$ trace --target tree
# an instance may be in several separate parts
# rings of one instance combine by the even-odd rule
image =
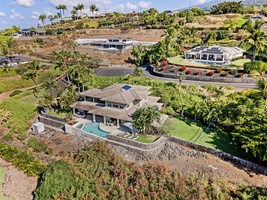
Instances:
[[[40,14],[38,20],[42,20],[41,21],[43,25],[43,28],[46,23],[45,20],[47,17],[45,14],[41,14],[41,16]]]
[[[52,58],[56,60],[55,66],[56,70],[57,68],[61,70],[62,72],[66,73],[68,82],[70,85],[69,70],[69,66],[71,65],[71,61],[73,57],[73,54],[69,51],[65,49],[61,49],[59,52],[53,51],[51,55],[52,57]]]
[[[76,9],[80,11],[80,17],[82,17],[82,10],[84,10],[84,6],[85,8],[84,4],[77,4]]]
[[[43,70],[43,66],[41,66],[39,61],[35,61],[35,60],[26,65],[26,70],[21,77],[27,80],[31,79],[34,83],[35,85],[35,89],[34,94],[38,100],[38,104],[39,102],[40,95],[39,86],[39,76],[42,70]]]
[[[78,96],[79,96],[77,92],[76,93],[77,87],[74,85],[70,85],[68,88],[63,91],[59,98],[59,102],[62,109],[67,110],[68,110],[70,105],[74,103],[78,98]]]
[[[265,78],[261,77],[257,79],[257,84],[256,89],[258,89],[262,95],[262,96],[265,101],[266,106],[265,106],[266,108],[265,109],[267,114],[267,80]]]
[[[242,14],[244,11],[244,6],[242,2],[243,1],[237,2],[231,1],[233,2],[222,2],[217,5],[212,6],[210,9],[210,14],[215,15],[221,14],[234,13],[238,13]]]
[[[145,53],[146,53],[145,48],[146,47],[140,44],[139,44],[135,46],[134,46],[132,51],[131,53],[132,57],[133,55],[135,59],[135,64],[136,66],[140,66],[143,65]]]
[[[58,89],[60,89],[60,87],[55,80],[46,80],[42,85],[41,87],[46,91],[50,93],[52,95],[53,90]]]
[[[144,133],[149,129],[155,120],[159,121],[160,117],[160,113],[157,106],[150,106],[146,108],[140,108],[136,110],[132,117],[133,121],[132,122],[135,128],[136,128],[140,131],[138,132]]]
[[[74,40],[73,40],[69,43],[68,47],[69,47],[73,49],[73,53],[75,53],[75,49],[78,47],[78,43]]]
[[[95,12],[99,10],[98,9],[96,5],[95,4],[91,4],[89,8],[89,9],[92,13],[92,14],[95,18]]]
[[[64,11],[68,9],[67,8],[66,5],[62,4],[61,4],[57,6],[56,5],[56,9],[60,11],[60,15],[61,21],[63,19],[64,15]]]
[[[266,42],[267,38],[266,34],[262,31],[263,22],[257,20],[254,24],[252,21],[250,21],[246,22],[243,27],[248,33],[248,35],[242,43],[245,47],[247,49],[251,49],[253,55],[251,59],[251,62],[255,61],[256,56],[259,52],[263,52],[263,51],[266,47],[267,43]]]
[[[216,34],[213,32],[209,32],[205,34],[207,35],[203,38],[202,39],[202,44],[207,45],[209,45],[211,41],[215,40],[216,38]]]

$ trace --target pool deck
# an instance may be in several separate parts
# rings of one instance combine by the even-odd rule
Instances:
[[[104,124],[100,122],[99,121],[100,125],[99,126],[101,130],[106,131],[111,133],[109,134],[116,135],[123,132],[129,132],[129,128],[122,126],[118,127],[114,125],[110,126]],[[92,120],[80,118],[75,118],[76,122],[77,120],[79,124],[90,123],[92,122]],[[78,125],[76,124],[74,125],[72,126],[75,127]]]

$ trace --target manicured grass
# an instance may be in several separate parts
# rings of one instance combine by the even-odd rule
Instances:
[[[10,198],[6,198],[3,194],[2,191],[2,184],[3,184],[6,172],[6,169],[1,167],[0,168],[0,192],[1,190],[0,195],[0,200],[11,200]]]
[[[181,56],[178,56],[174,57],[168,58],[168,61],[170,64],[183,65],[194,67],[207,67],[210,65],[201,64],[203,63],[191,62],[186,62],[184,58]]]
[[[0,77],[7,77],[16,76],[17,74],[15,70],[15,68],[11,68],[7,73],[2,71],[5,69],[0,69]]]
[[[35,105],[37,105],[38,102],[36,97],[32,94],[30,95],[29,95],[21,99],[21,101],[31,103]]]
[[[144,135],[140,134],[139,137],[138,141],[137,139],[138,142],[147,143],[151,143],[155,141],[157,139],[158,139],[159,136],[151,135]]]
[[[205,146],[213,148],[232,154],[232,155],[241,156],[239,152],[232,142],[230,134],[222,131],[223,130],[217,129],[209,129],[205,134],[206,127],[205,127],[200,124],[190,120],[183,118],[184,119],[178,118],[174,118],[164,123],[167,129],[169,134],[169,135],[183,139],[192,142]]]
[[[91,21],[84,24],[87,25],[91,28],[94,28],[98,27],[98,22],[96,21]]]
[[[251,59],[238,59],[240,60],[236,60],[232,62],[229,66],[243,67],[244,64],[251,61],[249,60]]]

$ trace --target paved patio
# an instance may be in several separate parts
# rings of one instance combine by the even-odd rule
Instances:
[[[101,130],[106,131],[111,133],[109,134],[116,135],[123,132],[129,132],[129,128],[125,127],[122,125],[119,127],[118,127],[115,125],[111,125],[111,126],[103,124],[104,123],[99,122],[100,124],[99,126]],[[75,117],[75,120],[78,121],[79,124],[90,123],[93,121],[90,119],[85,118],[81,118]],[[76,124],[72,126],[74,126],[74,127],[78,125]]]

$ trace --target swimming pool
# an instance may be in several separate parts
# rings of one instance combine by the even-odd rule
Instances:
[[[101,137],[106,138],[107,135],[111,133],[110,132],[104,131],[100,129],[99,125],[100,123],[95,122],[95,123],[93,122],[89,122],[91,123],[80,124],[76,126],[76,128],[81,129],[85,132]]]

